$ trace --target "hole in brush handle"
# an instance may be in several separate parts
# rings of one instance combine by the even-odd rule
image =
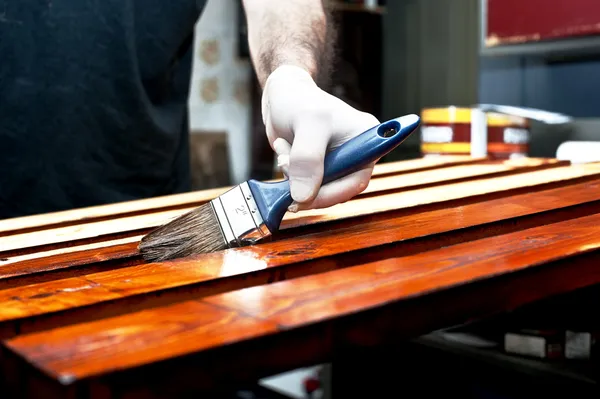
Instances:
[[[388,153],[406,139],[416,128],[419,125],[420,119],[417,115],[408,115],[403,117],[389,120],[371,128],[351,139],[327,154],[324,163],[324,172],[322,184],[326,184],[351,173],[377,160]]]
[[[380,137],[387,138],[393,137],[394,136],[400,131],[401,127],[398,121],[389,121],[379,126],[377,133]]]

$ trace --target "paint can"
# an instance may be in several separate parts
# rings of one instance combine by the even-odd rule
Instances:
[[[523,117],[491,112],[485,112],[477,108],[458,107],[450,106],[437,108],[427,108],[422,110],[421,119],[421,152],[423,156],[458,155],[487,156],[492,159],[510,159],[527,157],[529,153],[530,129],[529,119]]]

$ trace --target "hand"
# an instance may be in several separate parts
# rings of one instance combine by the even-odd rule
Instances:
[[[292,212],[308,209],[325,208],[348,200],[362,192],[367,186],[371,177],[374,164],[369,165],[349,175],[322,186],[325,153],[380,123],[373,115],[359,111],[337,98],[320,89],[306,70],[295,66],[285,65],[278,68],[270,75],[265,84],[262,99],[262,114],[269,143],[278,156],[278,164],[289,178],[292,198],[294,202],[288,209]]]

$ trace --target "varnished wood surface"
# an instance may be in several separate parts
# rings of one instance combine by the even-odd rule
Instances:
[[[413,253],[529,226],[600,211],[600,180],[564,188],[552,189],[466,205],[415,213],[400,211],[354,225],[331,225],[329,229],[256,246],[201,255],[194,258],[161,263],[142,263],[116,268],[109,265],[103,270],[85,268],[71,277],[65,275],[36,283],[35,265],[12,265],[3,270],[4,283],[0,282],[0,325],[17,323],[21,331],[29,331],[65,322],[67,316],[75,323],[85,317],[91,306],[110,301],[122,300],[116,310],[123,311],[141,295],[150,295],[166,290],[190,286],[189,291],[176,291],[167,296],[177,300],[191,296],[196,297],[230,289],[312,273],[346,267],[363,257],[350,251],[365,251],[371,247],[376,254],[392,243],[396,253]],[[46,318],[42,324],[30,318],[60,311],[64,314],[59,318]],[[86,256],[88,266],[99,257]],[[131,249],[125,246],[116,248],[116,252]],[[76,312],[77,308],[87,306],[84,312]],[[47,268],[37,271],[42,275]]]
[[[504,292],[511,295],[501,301],[485,298],[465,304],[456,312],[463,321],[481,312],[482,302],[486,312],[510,309],[550,293],[558,293],[600,281],[600,275],[590,267],[576,269],[587,273],[578,275],[564,267],[560,269],[572,277],[565,285],[555,281],[533,291],[516,272],[537,267],[578,255],[592,254],[600,248],[600,238],[597,234],[600,214],[465,243],[405,257],[389,254],[382,259],[341,270],[225,293],[195,301],[189,301],[94,322],[18,337],[7,342],[7,346],[57,380],[66,384],[90,377],[149,364],[192,353],[196,353],[272,335],[333,320],[345,320],[349,315],[355,319],[363,312],[373,317],[381,312],[377,307],[394,305],[433,293],[456,288],[470,288],[490,279],[511,273],[514,278],[502,280]],[[405,308],[395,314],[397,326],[410,322],[410,330],[419,331],[422,325],[436,324],[439,308],[431,308],[419,318],[404,318],[409,312]],[[344,324],[328,334],[348,335],[368,335],[374,326],[354,323],[349,328]],[[323,342],[323,346],[329,346],[332,342]]]
[[[0,242],[0,334],[4,349],[0,361],[5,380],[24,397],[173,398],[182,393],[254,378],[329,359],[333,352],[357,345],[381,344],[517,307],[531,301],[598,282],[599,239],[596,233],[600,214],[600,164],[570,165],[552,160],[527,159],[503,162],[457,159],[447,166],[426,160],[397,163],[389,174],[382,168],[363,196],[328,209],[287,215],[282,232],[272,242],[169,262],[148,264],[139,259],[135,248],[142,234],[166,216],[183,210],[178,199],[162,198],[164,207],[151,205],[138,211],[134,206],[126,212],[105,208],[101,217],[93,209],[79,221],[67,217],[64,225],[54,213],[50,218],[7,230]]]

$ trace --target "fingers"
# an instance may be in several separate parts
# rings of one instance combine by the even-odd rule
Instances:
[[[331,113],[334,117],[331,125],[335,126],[329,143],[316,142],[311,139],[307,140],[306,150],[319,150],[314,153],[314,160],[319,162],[319,175],[313,177],[314,191],[306,200],[302,201],[300,196],[295,196],[292,190],[292,196],[294,202],[289,210],[293,212],[310,209],[326,208],[349,200],[362,192],[368,185],[375,162],[347,176],[325,185],[320,186],[323,174],[323,163],[324,155],[321,151],[327,144],[331,148],[335,148],[355,136],[379,124],[377,118],[370,114],[362,112],[356,112],[345,119],[339,117],[343,115],[348,116],[352,114],[350,112]],[[283,145],[281,154],[278,158],[278,162],[283,170],[291,179],[294,173],[292,168],[294,163],[293,151],[297,140],[303,136],[296,131],[289,161],[288,173],[286,173],[286,159]]]
[[[301,203],[313,200],[317,194],[323,178],[324,159],[330,136],[330,122],[328,113],[315,112],[303,118],[300,118],[295,125],[294,134],[294,138],[289,155],[289,160],[288,175],[290,182],[291,195],[294,201]]]
[[[284,172],[285,176],[289,176],[289,154],[291,150],[291,145],[285,140],[281,138],[277,138],[273,143],[273,148],[277,156],[277,166]]]
[[[347,201],[359,194],[367,187],[371,177],[375,162],[362,169],[347,176],[325,185],[321,186],[314,200],[302,203],[294,202],[291,207],[290,211],[294,212],[302,210],[324,208],[332,206],[338,203]],[[278,154],[277,159],[278,165],[286,176],[289,176],[289,156],[291,145],[285,140],[280,138],[274,141],[275,152]]]
[[[268,141],[272,149],[275,150],[274,142],[276,141],[278,137],[274,128],[269,114],[268,113],[270,111],[265,111],[267,112],[266,116],[265,117],[265,130],[267,138]]]
[[[364,191],[367,187],[371,177],[374,165],[374,163],[365,168],[327,184],[322,185],[317,195],[312,201],[301,203],[295,202],[287,209],[292,212],[296,212],[301,210],[325,208],[347,201]]]

